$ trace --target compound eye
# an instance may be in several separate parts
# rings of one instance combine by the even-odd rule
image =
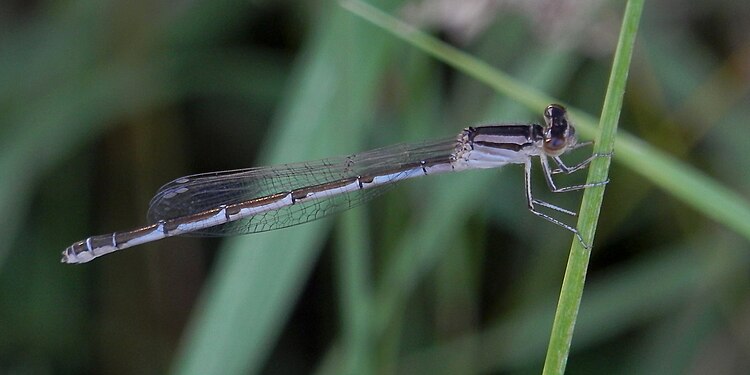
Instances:
[[[562,105],[556,104],[551,104],[545,108],[544,114],[545,118],[550,120],[562,117],[566,115],[566,110]]]

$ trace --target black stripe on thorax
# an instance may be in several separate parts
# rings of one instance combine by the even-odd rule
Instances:
[[[534,124],[512,124],[510,125],[495,125],[469,128],[469,140],[472,145],[476,145],[500,149],[505,149],[514,151],[518,151],[542,139],[543,139],[543,129],[540,125]]]

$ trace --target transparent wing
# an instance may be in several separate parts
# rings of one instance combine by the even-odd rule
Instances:
[[[405,165],[428,159],[449,156],[455,151],[456,139],[445,140],[387,147],[349,156],[331,158],[315,161],[201,174],[179,178],[165,185],[157,191],[149,206],[148,219],[153,223],[198,213],[225,205],[230,205],[261,197],[340,180],[376,174],[380,171],[393,170]],[[346,210],[369,200],[381,194],[394,184],[384,184],[373,188],[361,189],[324,198],[301,201],[291,205],[232,222],[194,232],[186,235],[209,236],[223,236],[254,233],[282,228],[304,223]],[[398,179],[398,175],[393,175],[393,179]]]

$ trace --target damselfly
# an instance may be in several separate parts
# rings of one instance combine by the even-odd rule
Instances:
[[[473,169],[495,168],[509,164],[523,164],[525,168],[524,183],[528,208],[532,213],[574,233],[584,243],[576,229],[549,215],[537,210],[538,205],[573,217],[577,213],[534,198],[531,191],[531,161],[533,156],[539,156],[546,181],[552,192],[564,192],[602,185],[608,181],[558,188],[551,175],[558,173],[571,173],[587,166],[597,154],[570,168],[560,159],[561,154],[589,143],[578,143],[564,106],[553,104],[544,109],[544,126],[537,124],[504,124],[466,128],[456,138],[383,148],[348,156],[301,163],[199,174],[179,178],[161,187],[151,201],[148,214],[150,225],[127,231],[89,237],[70,246],[62,254],[62,263],[84,263],[111,252],[177,235],[220,236],[255,233],[297,225],[348,209],[372,198],[396,182],[418,176]],[[557,168],[551,169],[548,158],[557,163]]]

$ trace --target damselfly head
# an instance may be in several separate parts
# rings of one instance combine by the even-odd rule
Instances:
[[[545,126],[543,148],[548,155],[553,156],[557,156],[565,152],[567,148],[575,145],[577,141],[574,127],[569,123],[566,110],[562,105],[556,104],[550,104],[544,111]]]

